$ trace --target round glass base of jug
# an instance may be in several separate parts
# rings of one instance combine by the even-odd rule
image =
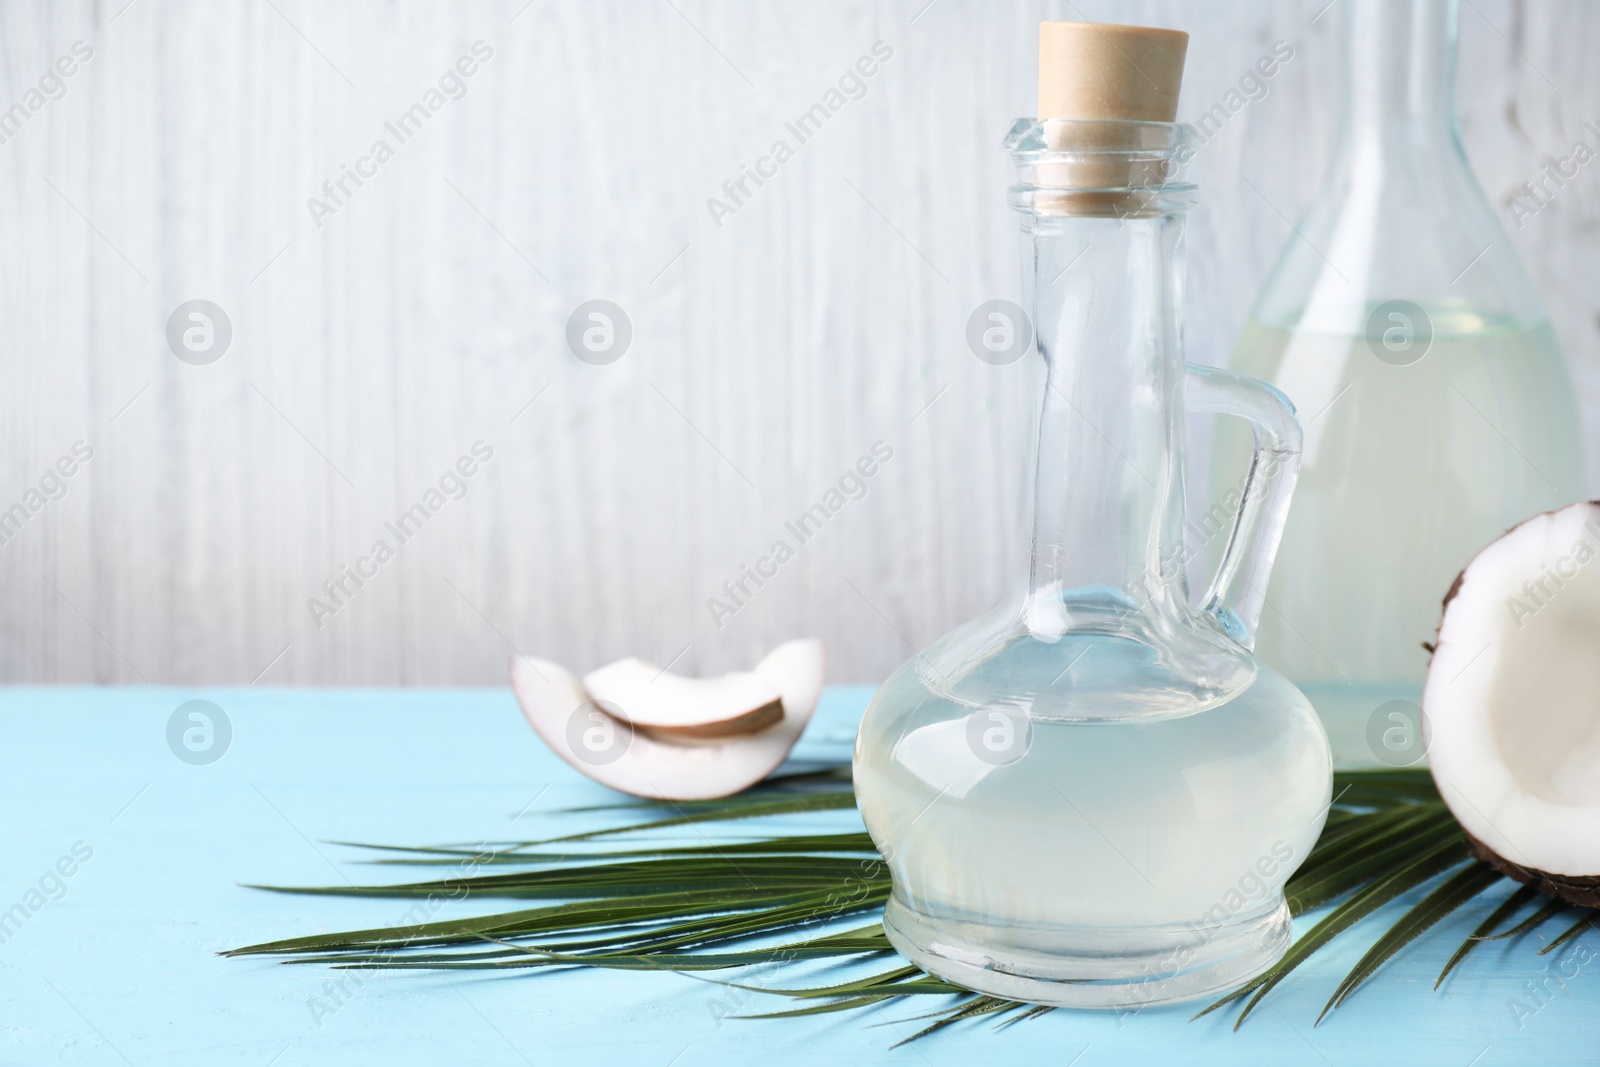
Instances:
[[[1097,928],[1034,930],[937,919],[913,909],[894,895],[886,905],[883,926],[890,941],[902,955],[936,977],[980,993],[1036,1004],[1062,1007],[1129,1010],[1226,994],[1279,961],[1291,942],[1290,912],[1281,897],[1249,916],[1235,916],[1222,924],[1128,929]]]

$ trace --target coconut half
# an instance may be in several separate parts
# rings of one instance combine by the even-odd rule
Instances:
[[[546,744],[568,764],[598,783],[642,798],[664,800],[704,800],[735,794],[762,780],[784,761],[814,712],[821,695],[825,671],[825,652],[819,640],[794,640],[775,648],[751,671],[776,690],[781,710],[781,719],[759,732],[712,738],[672,739],[671,732],[638,728],[624,714],[621,706],[595,697],[576,676],[559,665],[542,660],[517,658],[511,662],[511,686],[526,719]]]
[[[1600,502],[1587,502],[1529,518],[1483,549],[1463,570],[1448,593],[1423,694],[1424,735],[1433,776],[1447,805],[1465,830],[1475,854],[1508,875],[1576,905],[1600,906]]]
[[[651,734],[697,738],[716,738],[757,733],[779,722],[784,715],[781,693],[775,683],[759,671],[736,672],[713,678],[689,678],[676,675],[636,658],[624,659],[583,675],[582,684],[590,698],[612,707],[614,715]]]

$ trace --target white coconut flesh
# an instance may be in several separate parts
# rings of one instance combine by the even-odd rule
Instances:
[[[1443,798],[1469,835],[1507,866],[1520,868],[1536,882],[1540,873],[1583,881],[1600,875],[1600,503],[1582,503],[1529,519],[1481,551],[1460,575],[1447,600],[1422,699],[1429,763]]]
[[[629,657],[583,675],[582,684],[590,698],[609,706],[611,713],[646,731],[709,738],[755,733],[773,726],[784,717],[782,696],[774,682],[759,671],[738,672],[710,678],[691,678],[673,674],[642,660]]]
[[[825,654],[820,640],[796,640],[777,647],[754,670],[773,685],[780,695],[782,717],[775,725],[758,733],[683,744],[636,728],[598,703],[575,675],[555,663],[534,659],[515,659],[511,665],[512,688],[526,719],[545,743],[564,761],[597,783],[646,799],[699,800],[728,796],[756,784],[780,766],[807,725],[819,701],[825,674]],[[589,746],[590,739],[601,742],[598,748]]]

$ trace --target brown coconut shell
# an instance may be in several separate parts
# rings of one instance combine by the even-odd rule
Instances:
[[[1463,830],[1470,849],[1475,856],[1510,878],[1532,887],[1549,896],[1583,907],[1600,908],[1600,876],[1581,876],[1559,875],[1517,864],[1496,853],[1484,843]]]

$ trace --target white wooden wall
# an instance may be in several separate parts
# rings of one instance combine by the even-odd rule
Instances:
[[[18,101],[80,39],[94,53],[0,150],[0,510],[20,500],[80,440],[94,453],[0,550],[0,677],[10,682],[499,684],[512,649],[584,667],[634,653],[692,672],[732,668],[787,636],[825,636],[836,681],[876,681],[919,645],[991,604],[1008,585],[1016,507],[1017,374],[977,362],[962,340],[968,314],[983,300],[1017,295],[1015,225],[1003,203],[1010,172],[997,143],[1013,117],[1032,112],[1034,22],[1047,16],[1174,25],[1193,34],[1182,118],[1203,111],[1279,38],[1297,55],[1196,159],[1204,200],[1192,218],[1188,319],[1193,358],[1222,361],[1258,286],[1316,188],[1331,146],[1338,79],[1338,12],[1309,3],[650,0],[320,3],[307,0],[109,0],[0,6],[0,109]],[[1500,203],[1600,114],[1600,9],[1583,1],[1463,4],[1461,106],[1466,145],[1485,188]],[[1573,364],[1593,458],[1600,450],[1600,163],[1515,236]],[[880,439],[894,456],[734,617],[715,626],[705,602],[758,557]],[[854,99],[720,227],[705,205],[881,39],[894,53]],[[375,541],[479,440],[494,456],[319,629],[306,603]],[[306,204],[481,39],[493,56],[319,228]],[[617,363],[589,366],[566,351],[566,320],[578,303],[598,297],[625,308],[634,338]],[[220,305],[234,333],[224,358],[199,367],[175,359],[164,336],[172,310],[191,298]]]

